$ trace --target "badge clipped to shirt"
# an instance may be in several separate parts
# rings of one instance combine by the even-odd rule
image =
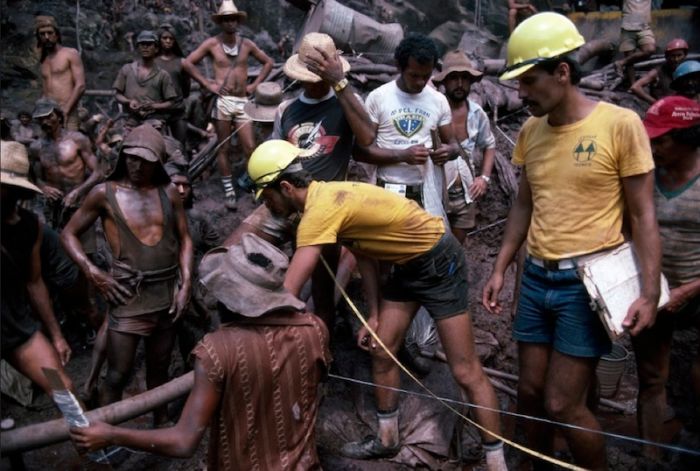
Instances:
[[[385,183],[384,186],[385,189],[391,192],[399,195],[403,197],[406,197],[406,193],[407,185],[403,184]]]

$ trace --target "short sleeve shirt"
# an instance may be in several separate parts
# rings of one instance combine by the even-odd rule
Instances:
[[[372,122],[377,125],[376,143],[378,147],[388,149],[404,149],[414,145],[432,146],[430,131],[451,123],[452,118],[449,104],[445,96],[428,85],[419,94],[409,94],[398,88],[396,81],[392,81],[372,91],[368,96],[366,102],[367,111]],[[422,183],[423,179],[420,166],[403,163],[390,165],[378,167],[378,177],[392,183],[415,184]]]
[[[621,229],[625,204],[621,178],[647,173],[654,168],[649,141],[641,120],[633,111],[600,101],[587,117],[573,124],[553,127],[548,124],[547,117],[528,119],[520,132],[513,154],[512,163],[525,166],[532,195],[533,210],[528,236],[528,249],[531,254],[540,258],[556,260],[590,253],[619,245],[623,240]]]
[[[139,79],[138,74],[138,60],[132,63],[124,65],[120,70],[113,84],[113,88],[131,100],[132,99],[142,102],[147,101],[159,102],[171,100],[178,98],[178,92],[172,81],[170,75],[162,69],[154,65],[147,77],[143,79]]]

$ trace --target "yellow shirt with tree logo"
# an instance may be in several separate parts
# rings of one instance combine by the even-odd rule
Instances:
[[[297,247],[327,244],[339,242],[357,252],[372,258],[402,264],[430,250],[444,234],[445,228],[441,217],[430,215],[415,202],[374,185],[356,182],[313,182],[309,186],[303,215],[297,230]]]
[[[512,158],[513,164],[525,166],[532,195],[533,210],[527,240],[529,254],[544,259],[557,260],[591,253],[618,245],[623,242],[622,227],[624,204],[622,178],[646,173],[654,169],[649,140],[640,119],[633,111],[600,101],[587,117],[573,124],[553,127],[548,124],[547,117],[529,119],[522,128]]]

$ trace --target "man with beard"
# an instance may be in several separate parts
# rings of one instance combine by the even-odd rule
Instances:
[[[229,155],[231,149],[229,137],[235,127],[238,132],[237,136],[247,160],[255,146],[254,129],[243,109],[247,101],[247,95],[254,93],[256,88],[268,75],[273,65],[273,60],[250,40],[240,37],[237,33],[239,22],[247,18],[247,13],[237,9],[232,0],[224,0],[217,13],[212,15],[212,19],[222,29],[221,33],[206,40],[183,61],[183,68],[200,84],[217,97],[211,113],[220,145],[217,155],[217,161],[224,192],[224,205],[231,210],[236,210],[236,198]],[[206,56],[211,58],[214,71],[214,80],[207,79],[196,67]],[[256,79],[248,86],[248,60],[251,56],[263,65]]]
[[[121,68],[114,82],[113,87],[116,91],[115,99],[127,108],[129,116],[125,124],[129,128],[138,126],[148,119],[166,121],[169,116],[168,112],[173,106],[178,98],[178,93],[169,74],[158,66],[155,61],[158,50],[158,37],[151,31],[142,31],[137,37],[137,45],[140,55],[140,59],[125,65]]]
[[[80,205],[83,199],[93,187],[103,179],[104,175],[87,137],[79,132],[64,129],[64,114],[58,103],[47,99],[40,99],[36,104],[32,117],[39,122],[44,135],[30,147],[30,154],[33,158],[39,185],[46,199],[45,214],[50,226],[57,230],[62,229]],[[81,240],[88,254],[96,253],[96,239],[94,227],[90,227]]]
[[[76,49],[61,46],[61,36],[55,20],[52,16],[39,15],[35,19],[35,32],[40,55],[41,72],[43,84],[42,89],[43,96],[53,99],[59,104],[65,118],[65,126],[67,130],[78,131],[80,123],[77,110],[78,102],[85,90],[85,79],[84,68],[79,53]]]
[[[101,406],[120,400],[132,370],[138,345],[144,337],[146,364],[146,385],[150,389],[166,382],[174,338],[173,324],[185,311],[190,299],[192,262],[192,245],[180,196],[170,183],[162,164],[166,149],[162,137],[154,128],[147,124],[135,128],[124,140],[118,162],[108,181],[95,187],[69,222],[61,236],[66,251],[110,304],[107,347],[108,371],[99,393]],[[77,237],[101,217],[107,241],[114,255],[110,274],[103,272],[87,257]],[[165,422],[167,408],[159,408],[154,413],[154,425]]]
[[[518,410],[522,414],[550,419],[580,427],[562,429],[576,465],[589,469],[607,469],[604,437],[588,430],[600,430],[600,424],[586,404],[599,357],[611,351],[610,339],[597,313],[591,308],[590,298],[577,270],[586,255],[609,251],[623,244],[623,213],[627,218],[639,263],[641,276],[641,296],[629,306],[624,324],[633,337],[654,324],[660,289],[660,241],[653,200],[654,168],[650,146],[640,119],[633,111],[604,102],[593,102],[579,90],[580,66],[571,55],[586,42],[569,19],[556,13],[541,13],[526,20],[515,29],[508,42],[506,72],[500,77],[503,81],[517,78],[520,97],[532,115],[521,129],[513,154],[513,163],[523,166],[517,198],[510,211],[501,247],[490,278],[483,289],[482,303],[490,313],[500,313],[503,309],[497,297],[504,285],[505,271],[527,238],[527,254],[512,335],[518,341],[519,361]],[[529,447],[548,455],[552,453],[553,429],[544,423],[527,421],[523,426]]]
[[[443,83],[452,114],[452,124],[455,135],[464,151],[464,158],[461,156],[445,164],[446,181],[448,189],[448,201],[447,216],[453,233],[460,243],[464,242],[468,230],[475,226],[475,201],[486,193],[490,182],[495,156],[495,139],[492,133],[487,115],[479,105],[468,98],[472,84],[481,79],[482,73],[474,68],[466,55],[460,50],[448,53],[443,59],[443,70],[432,79],[437,83]],[[477,149],[482,153],[481,172],[478,176],[474,175],[474,154]]]

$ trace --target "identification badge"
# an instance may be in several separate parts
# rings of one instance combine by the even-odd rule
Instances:
[[[384,188],[391,192],[399,195],[403,197],[406,197],[406,190],[407,186],[405,184],[401,184],[385,183]]]

